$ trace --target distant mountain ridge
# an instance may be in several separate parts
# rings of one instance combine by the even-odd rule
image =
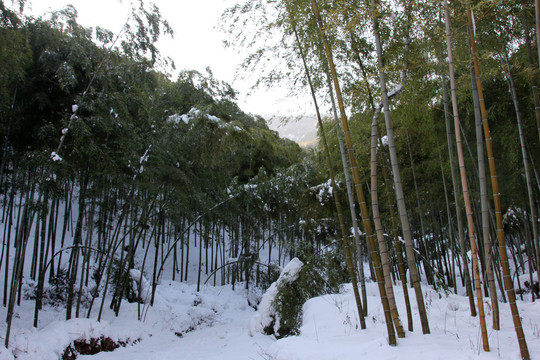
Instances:
[[[269,128],[278,132],[280,136],[294,141],[303,147],[307,147],[314,146],[317,142],[317,121],[315,115],[305,116],[273,116],[271,115],[266,117]]]

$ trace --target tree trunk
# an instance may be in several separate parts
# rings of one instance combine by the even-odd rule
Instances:
[[[537,41],[537,45],[539,57],[539,62],[540,60],[540,0],[535,0],[535,17]],[[537,126],[539,138],[540,138],[540,120],[539,113],[540,109],[536,103],[535,102],[537,114]]]
[[[481,214],[482,236],[484,247],[484,252],[486,272],[486,278],[490,296],[492,309],[492,327],[496,330],[500,330],[499,310],[497,293],[495,285],[494,274],[493,268],[494,268],[492,248],[490,238],[490,222],[488,204],[487,186],[485,170],[484,153],[481,119],[478,92],[475,79],[474,67],[471,67],[472,87],[474,107],[476,135],[477,144],[478,172],[481,203]]]
[[[379,73],[383,107],[391,162],[398,209],[402,225],[402,229],[405,242],[405,248],[413,287],[414,287],[423,333],[428,335],[430,332],[429,325],[422,291],[421,287],[419,274],[417,269],[411,230],[408,218],[400,174],[393,130],[386,85],[386,75],[384,71],[383,63],[382,50],[378,27],[378,19],[374,16],[374,35],[378,61]],[[375,0],[371,0],[373,5],[377,4]]]
[[[359,230],[357,218],[357,214],[352,185],[349,166],[347,160],[346,150],[343,141],[342,131],[339,122],[330,75],[328,71],[325,70],[326,74],[333,115],[336,127],[336,130],[344,172],[347,190],[348,199],[355,240],[357,255],[358,270],[361,287],[362,298],[364,315],[367,316],[368,309],[367,296],[367,292],[365,283],[364,260],[362,244],[360,240]]]
[[[6,320],[7,326],[6,325],[5,347],[8,348],[13,315],[17,292],[17,289],[22,278],[22,274],[24,266],[24,259],[26,255],[26,249],[30,232],[34,218],[34,212],[28,208],[30,208],[29,203],[33,201],[34,191],[32,184],[32,190],[28,191],[23,211],[20,231],[18,231],[18,241],[16,241],[16,253],[12,272],[12,276]]]
[[[489,163],[495,209],[497,228],[497,235],[499,246],[499,250],[503,272],[504,283],[507,293],[510,307],[522,358],[525,359],[530,359],[529,353],[516,302],[514,289],[509,268],[504,235],[502,213],[499,189],[492,146],[492,141],[483,94],[479,66],[477,56],[475,38],[473,28],[471,7],[469,2],[467,2],[467,16],[470,30],[471,48],[480,102],[483,127]],[[538,39],[540,40],[540,34]]]
[[[448,236],[450,244],[450,251],[451,255],[450,260],[451,282],[454,289],[454,293],[457,294],[457,286],[455,265],[456,261],[455,250],[455,238],[452,218],[451,213],[450,204],[446,182],[443,163],[440,146],[438,142],[439,154],[439,158],[441,170],[441,176],[443,184],[443,189],[445,196],[445,202],[447,215],[448,227]],[[447,251],[444,252],[447,253]]]
[[[394,324],[399,337],[402,338],[406,336],[401,322],[395,300],[390,272],[390,263],[384,234],[380,217],[378,196],[377,183],[377,149],[378,127],[378,119],[380,112],[380,108],[374,114],[372,123],[371,140],[371,190],[372,210],[376,233],[379,247],[385,286]]]
[[[413,160],[412,151],[409,134],[407,132],[407,141],[409,152],[409,156],[412,176],[413,178],[413,183],[415,190],[416,199],[417,207],[417,213],[420,223],[420,231],[421,237],[419,242],[423,251],[422,263],[424,264],[424,269],[428,283],[434,285],[434,274],[430,263],[428,262],[434,257],[430,257],[426,243],[426,238],[424,225],[422,205],[420,199],[416,177]]]
[[[326,37],[323,23],[320,14],[316,0],[311,0],[312,8],[319,27],[332,77],[333,81],[341,117],[343,129],[347,145],[349,158],[357,195],[368,241],[369,244],[374,244],[374,236],[365,200],[361,186],[360,179],[357,166],[347,119],[336,70],[334,65],[332,53],[331,49]],[[385,292],[384,285],[379,285],[379,289],[384,310],[390,345],[395,345],[396,341],[388,299]]]
[[[408,330],[412,332],[413,330],[413,320],[408,289],[406,271],[403,257],[403,253],[400,238],[399,240],[398,221],[396,216],[390,187],[391,181],[389,172],[387,168],[388,160],[384,151],[380,151],[384,159],[383,172],[385,179],[385,190],[392,223],[392,231],[394,239],[394,243],[398,268],[398,271],[402,286],[407,314],[408,324]],[[379,136],[379,145],[382,150],[383,146],[382,141]]]
[[[88,183],[88,174],[85,174],[81,184],[80,183],[79,202],[79,213],[77,219],[74,237],[74,248],[72,249],[69,264],[69,273],[68,297],[66,307],[66,320],[71,320],[72,308],[74,297],[74,287],[78,272],[79,256],[79,248],[82,244],[83,221],[85,213],[85,202],[86,190]]]
[[[454,197],[456,216],[456,220],[458,227],[458,233],[460,244],[460,253],[463,266],[459,266],[462,271],[462,279],[464,283],[469,301],[470,312],[473,317],[477,315],[472,288],[471,279],[469,269],[469,264],[464,233],[460,202],[460,196],[458,180],[453,149],[453,141],[451,133],[451,127],[448,114],[450,113],[448,105],[448,92],[445,79],[443,77],[443,92],[445,113],[445,117],[447,140],[450,164]]]
[[[460,124],[458,112],[457,95],[455,82],[450,29],[450,25],[447,2],[445,0],[444,4],[446,31],[446,36],[449,68],[451,87],[451,91],[454,121],[454,126],[458,155],[458,159],[460,171],[462,188],[466,211],[473,266],[473,272],[477,299],[480,324],[482,336],[483,347],[485,351],[489,351],[489,345],[486,326],[483,299],[480,281],[480,274],[478,264],[478,255],[474,233],[474,227],[472,209],[470,202],[464,159],[460,128]]]
[[[507,67],[507,78],[514,105],[515,109],[520,139],[523,163],[526,181],[529,204],[529,209],[530,213],[528,217],[531,220],[533,233],[533,238],[536,249],[537,281],[539,280],[540,272],[540,262],[538,224],[536,209],[529,166],[528,158],[521,116],[518,99],[507,54],[505,49],[505,60]],[[527,245],[530,250],[532,255],[532,249],[534,248],[530,242],[530,236],[526,236],[529,240]],[[535,298],[534,291],[531,291],[533,302]],[[530,256],[530,260],[532,260],[532,256]]]
[[[46,224],[48,209],[48,197],[45,193],[42,204],[40,220],[41,220],[41,232],[40,251],[40,255],[38,267],[38,284],[36,296],[35,309],[34,318],[34,322],[33,326],[37,328],[38,322],[38,317],[39,311],[42,307],[43,288],[45,277],[45,268],[44,270],[46,235]]]
[[[335,181],[335,177],[334,170],[329,151],[325,133],[314,88],[311,80],[311,76],[307,65],[306,60],[295,24],[293,20],[291,20],[291,26],[294,33],[300,57],[301,57],[314,105],[321,134],[321,138],[327,160],[327,165],[330,176],[337,213],[346,256],[347,266],[353,287],[357,309],[362,329],[366,329],[365,318],[365,312],[363,308],[359,293],[356,274],[352,257],[352,253],[344,220],[343,213]]]

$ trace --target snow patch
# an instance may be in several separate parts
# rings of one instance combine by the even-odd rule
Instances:
[[[58,162],[62,161],[62,159],[57,153],[53,151],[50,156],[51,158],[54,162]]]
[[[383,145],[383,146],[387,147],[389,144],[388,136],[386,135],[384,135],[381,139],[381,141]]]

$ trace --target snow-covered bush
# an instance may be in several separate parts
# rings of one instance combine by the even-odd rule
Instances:
[[[271,285],[264,294],[256,312],[250,321],[249,330],[251,336],[261,332],[268,334],[278,333],[280,321],[279,320],[279,315],[276,310],[274,303],[280,287],[287,283],[295,281],[300,271],[304,265],[298,258],[294,258],[286,265],[278,279],[278,280],[271,284]]]
[[[324,266],[326,261],[317,261],[312,260],[306,263],[299,272],[297,277],[294,281],[279,283],[277,294],[272,304],[276,311],[276,322],[274,326],[275,334],[278,338],[299,334],[299,329],[302,324],[303,308],[304,303],[311,298],[324,294],[338,291],[337,287],[332,286],[327,282],[328,274]]]
[[[112,269],[111,283],[112,291],[117,294],[122,294],[122,297],[126,299],[129,303],[138,302],[143,302],[136,291],[132,285],[132,279],[130,275],[130,270],[125,268],[125,263],[123,267],[119,259],[114,259]]]
[[[334,253],[330,253],[323,256],[310,256],[308,261],[304,263],[297,258],[292,259],[283,270],[277,281],[272,284],[263,296],[256,313],[250,321],[250,335],[260,332],[269,335],[274,335],[279,338],[292,335],[297,335],[302,321],[302,305],[309,299],[327,293],[338,292],[340,284],[348,280],[343,274],[342,263]]]
[[[59,269],[55,275],[48,282],[45,282],[43,287],[42,302],[43,304],[53,306],[64,306],[67,301],[69,293],[69,277],[66,269]],[[23,295],[25,299],[35,300],[37,295],[38,285],[37,281],[29,280],[25,280],[23,286]],[[92,297],[90,291],[85,287],[83,287],[81,297],[81,303],[83,307],[89,306]],[[78,284],[74,284],[75,298],[78,298]]]

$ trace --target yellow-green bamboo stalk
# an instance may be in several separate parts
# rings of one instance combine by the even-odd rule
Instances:
[[[480,107],[485,139],[491,178],[496,220],[497,232],[503,277],[504,284],[507,294],[513,321],[521,353],[522,359],[529,359],[530,357],[516,302],[516,298],[509,267],[504,235],[502,213],[499,188],[492,145],[492,139],[488,123],[486,107],[484,99],[475,38],[472,19],[472,12],[470,2],[467,2],[467,14],[470,31],[471,52],[472,54],[480,103]]]

